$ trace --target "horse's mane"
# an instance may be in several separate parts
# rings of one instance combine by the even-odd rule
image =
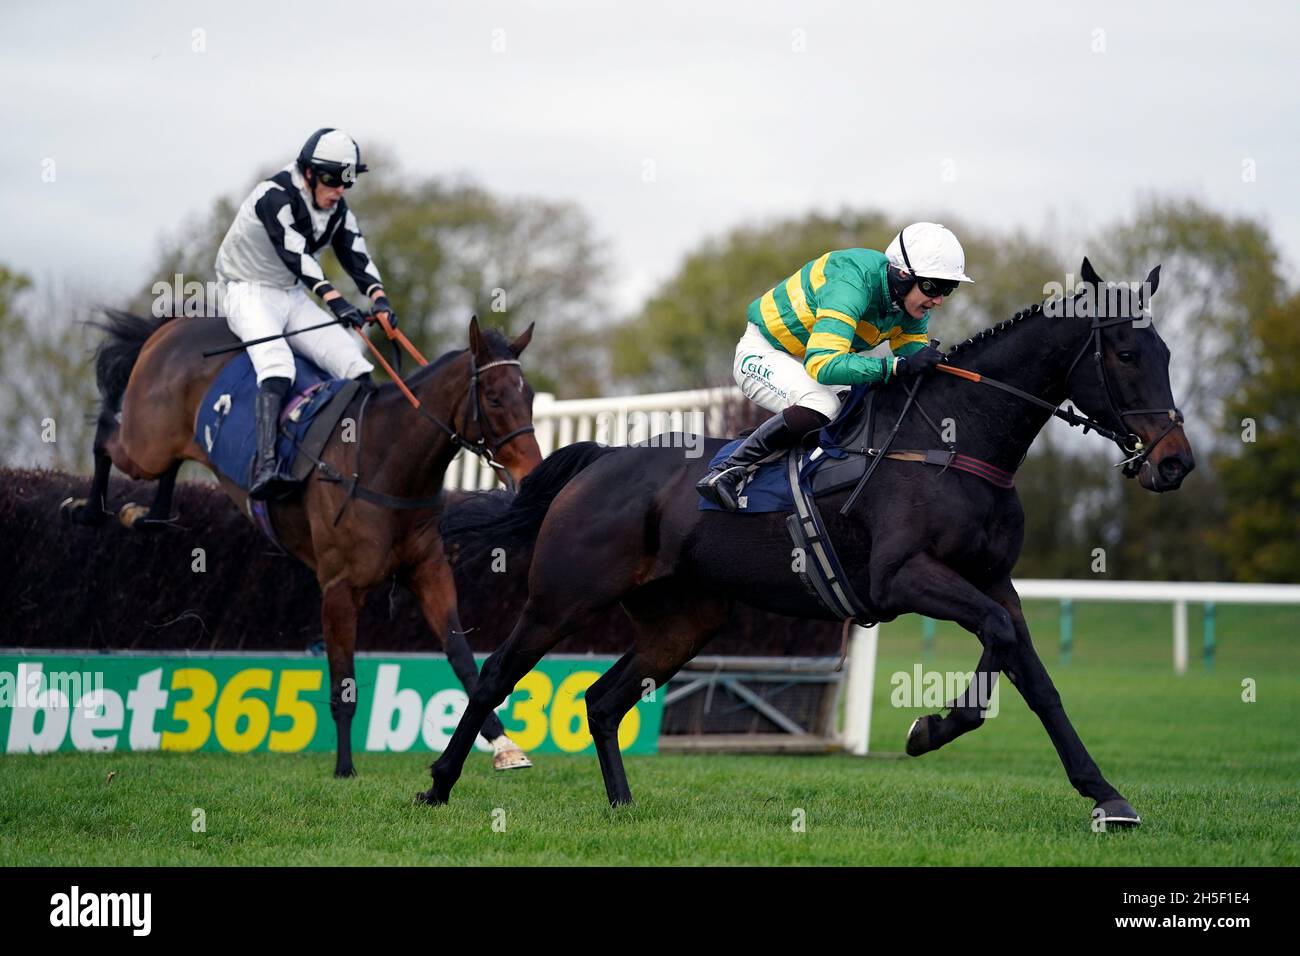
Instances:
[[[504,334],[495,328],[486,328],[480,327],[479,334],[484,340],[490,353],[494,355],[503,355],[509,353],[509,343]],[[460,348],[443,353],[413,375],[408,380],[433,374],[443,366],[466,353],[467,348]]]
[[[960,353],[964,355],[968,354],[976,347],[1009,328],[1023,322],[1028,319],[1043,313],[1043,303],[1035,303],[1030,306],[1017,312],[1010,318],[988,328],[975,333],[965,340],[953,346],[946,354],[950,356]]]

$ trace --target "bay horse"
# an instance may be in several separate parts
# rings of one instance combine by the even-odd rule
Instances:
[[[552,646],[581,627],[600,609],[620,602],[632,623],[632,648],[585,693],[588,723],[611,805],[632,802],[617,739],[618,723],[651,684],[661,686],[706,644],[738,601],[765,611],[802,618],[836,620],[797,576],[784,513],[746,515],[699,510],[694,486],[725,439],[705,439],[706,454],[693,461],[680,452],[694,443],[656,440],[652,446],[606,447],[588,441],[561,448],[526,479],[513,500],[490,492],[447,512],[442,522],[443,539],[452,550],[532,545],[527,601],[509,638],[485,661],[477,687],[448,746],[431,768],[433,785],[416,800],[433,805],[446,803],[482,722]],[[902,414],[911,401],[907,383],[889,382],[876,395],[881,432],[901,419],[895,448],[933,448],[934,435],[925,419],[953,418],[960,452],[1013,473],[1054,411],[1069,397],[1090,417],[1087,422],[1118,440],[1129,458],[1126,474],[1154,493],[1176,490],[1195,463],[1172,399],[1168,374],[1169,350],[1143,311],[1160,278],[1157,266],[1140,290],[1103,283],[1085,258],[1083,291],[1047,310],[1038,305],[948,351],[946,361],[1012,391],[933,372],[921,381],[915,403],[926,415]],[[1034,648],[1011,577],[1023,542],[1024,514],[1014,486],[1000,487],[968,471],[883,459],[857,508],[841,515],[849,488],[819,497],[821,512],[847,578],[875,621],[889,621],[907,612],[955,622],[978,638],[983,649],[971,687],[988,687],[1004,672],[1043,724],[1075,789],[1095,802],[1093,816],[1121,826],[1141,822],[1130,804],[1103,776],[1068,719],[1060,697]],[[981,725],[983,708],[958,699],[949,715],[916,721],[909,733],[909,753],[924,754]]]
[[[478,670],[459,623],[454,580],[439,537],[440,495],[446,469],[460,446],[480,453],[511,483],[518,482],[542,460],[532,427],[532,392],[518,360],[532,337],[532,324],[511,343],[495,330],[481,329],[475,317],[468,325],[469,348],[449,352],[411,375],[405,383],[420,406],[414,407],[396,385],[363,385],[344,413],[357,424],[353,441],[337,427],[320,455],[337,476],[360,476],[361,489],[353,497],[341,482],[323,480],[318,468],[298,493],[267,505],[280,545],[314,570],[322,592],[321,619],[330,671],[330,707],[337,731],[335,777],[354,776],[350,731],[357,704],[354,658],[358,612],[368,591],[394,578],[412,591],[463,687],[474,690]],[[151,507],[129,504],[120,511],[122,523],[139,531],[156,531],[170,524],[172,494],[180,464],[187,459],[212,467],[201,444],[195,441],[196,415],[211,383],[236,352],[204,356],[205,352],[239,343],[222,317],[149,319],[109,310],[95,367],[102,403],[93,444],[95,468],[88,498],[64,501],[62,512],[75,523],[96,526],[105,521],[108,478],[113,464],[132,478],[160,482]],[[494,715],[483,724],[483,735],[493,744],[496,769],[524,768],[531,764]],[[247,494],[237,484],[218,474],[223,489],[246,516],[250,515]]]

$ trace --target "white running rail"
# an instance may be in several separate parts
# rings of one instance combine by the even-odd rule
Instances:
[[[549,392],[535,395],[533,416],[538,443],[544,458],[556,449],[579,441],[594,440],[609,445],[628,445],[665,432],[681,431],[702,435],[724,436],[725,406],[744,402],[739,388],[731,387],[589,399],[557,400]],[[479,459],[467,460],[468,454],[462,450],[452,462],[446,474],[443,486],[448,489],[483,490],[497,485],[492,469]]]
[[[1016,591],[1023,600],[1045,599],[1061,601],[1062,623],[1072,621],[1073,601],[1089,601],[1167,603],[1172,605],[1173,670],[1177,675],[1185,674],[1188,668],[1189,652],[1187,605],[1191,602],[1206,605],[1205,635],[1207,662],[1212,660],[1214,646],[1213,609],[1216,604],[1278,605],[1300,605],[1300,584],[1255,584],[1212,582],[1158,582],[1054,579],[1015,580]],[[847,752],[865,756],[869,750],[877,636],[878,628],[855,628],[851,638],[849,667],[845,690],[844,723],[840,739]]]

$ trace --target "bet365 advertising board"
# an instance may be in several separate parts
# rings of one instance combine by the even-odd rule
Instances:
[[[169,656],[25,654],[0,653],[0,738],[9,754],[63,751],[178,751],[271,752],[334,751],[336,730],[330,713],[328,663],[317,656]],[[356,710],[352,731],[354,750],[372,752],[443,751],[469,701],[447,660],[443,657],[359,655],[356,660]],[[498,712],[509,736],[528,752],[581,753],[591,750],[584,693],[613,663],[611,658],[546,659],[524,677]],[[655,753],[662,716],[662,690],[648,689],[619,727],[619,744],[626,753]],[[490,751],[480,736],[475,745]]]

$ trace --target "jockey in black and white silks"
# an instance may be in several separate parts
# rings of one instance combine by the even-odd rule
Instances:
[[[257,185],[242,204],[217,253],[216,270],[229,327],[241,340],[249,341],[326,323],[331,318],[311,296],[319,297],[339,323],[286,339],[277,339],[247,348],[259,385],[256,414],[258,447],[249,493],[254,500],[273,497],[281,490],[275,486],[275,446],[279,412],[294,375],[294,349],[336,379],[366,377],[373,367],[363,355],[361,342],[349,327],[362,328],[364,316],[326,280],[317,256],[328,244],[360,291],[372,300],[374,313],[387,313],[391,325],[397,322],[385,295],[379,270],[370,258],[360,227],[342,195],[368,167],[360,161],[359,146],[343,131],[327,128],[316,131],[305,143],[296,161]]]

